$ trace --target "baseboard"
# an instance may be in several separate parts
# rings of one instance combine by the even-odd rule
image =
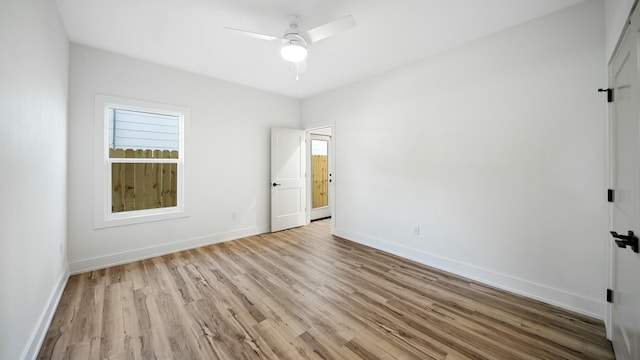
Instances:
[[[54,315],[69,277],[69,271],[66,267],[59,278],[53,291],[48,299],[45,307],[40,316],[36,325],[22,354],[21,359],[26,360],[31,360],[36,359]]]
[[[72,275],[123,264],[155,257],[177,252],[214,244],[238,239],[246,237],[265,233],[270,231],[267,226],[254,226],[223,233],[211,234],[204,236],[159,245],[151,247],[138,249],[75,261],[70,263],[70,270]]]
[[[510,292],[521,295],[601,320],[604,319],[605,305],[603,301],[587,298],[583,296],[508,275],[455,260],[446,258],[370,236],[347,230],[335,228],[334,234],[337,236],[429,266]]]

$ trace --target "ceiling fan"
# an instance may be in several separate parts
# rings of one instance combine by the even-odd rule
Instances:
[[[300,31],[299,27],[300,17],[297,15],[289,15],[289,27],[285,32],[283,36],[277,36],[259,33],[235,28],[225,27],[225,29],[239,33],[248,36],[269,41],[281,41],[280,53],[283,59],[296,65],[297,74],[295,79],[298,79],[298,73],[306,71],[306,58],[308,54],[307,46],[311,44],[335,35],[351,28],[356,25],[355,21],[351,15],[348,15],[327,23],[305,31]]]

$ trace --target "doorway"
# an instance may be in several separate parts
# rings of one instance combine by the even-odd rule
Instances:
[[[308,132],[309,145],[308,158],[309,181],[308,186],[309,191],[310,217],[310,221],[328,218],[332,217],[332,206],[331,193],[333,189],[333,174],[332,167],[333,163],[332,144],[332,127],[323,127],[325,128],[313,129]]]
[[[311,221],[331,217],[331,210],[329,206],[329,178],[330,174],[328,166],[329,160],[329,150],[330,136],[325,135],[311,134],[310,136],[311,144],[310,148],[311,178],[310,188],[311,192]]]

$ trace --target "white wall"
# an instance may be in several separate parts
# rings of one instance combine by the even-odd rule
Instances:
[[[2,166],[0,173],[0,277],[0,359],[12,359],[31,358],[36,354],[67,278],[66,258],[67,192],[67,145],[68,42],[53,0],[9,0],[0,2],[0,162]]]
[[[606,102],[595,90],[605,84],[603,4],[599,1],[589,1],[447,52],[303,101],[303,118],[306,129],[333,121],[336,150],[336,234],[453,272],[601,318],[604,311],[603,299],[606,280],[607,219],[605,145]],[[415,225],[420,226],[420,236],[413,235]]]
[[[626,22],[629,16],[635,0],[604,0],[605,8],[605,22],[606,44],[606,50],[607,60],[610,60],[618,40],[621,35]]]
[[[301,101],[237,85],[78,45],[72,44],[70,54],[71,67],[70,80],[69,194],[69,260],[72,273],[215,242],[269,231],[270,223],[270,128],[274,126],[299,128],[301,124]],[[186,206],[191,215],[187,218],[97,230],[92,228],[93,192],[93,151],[94,97],[95,93],[187,107],[191,109],[191,130],[186,140],[189,151],[186,155]],[[232,219],[232,212],[237,212],[237,219]]]

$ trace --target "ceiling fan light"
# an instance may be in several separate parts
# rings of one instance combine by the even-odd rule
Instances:
[[[308,53],[307,49],[302,42],[294,40],[290,40],[285,43],[281,48],[280,52],[283,59],[287,61],[296,63],[301,61],[305,59]]]

